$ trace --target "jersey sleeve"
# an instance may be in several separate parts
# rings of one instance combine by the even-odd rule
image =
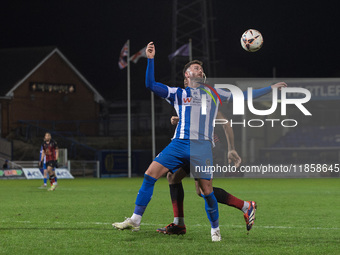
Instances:
[[[265,95],[271,92],[272,90],[271,86],[267,86],[269,87],[266,87],[258,89],[253,89],[252,95],[253,93],[253,99],[255,99]],[[248,94],[247,90],[243,92],[244,94],[245,101],[246,100],[248,100]]]
[[[177,90],[177,88],[173,88],[161,83],[155,81],[154,74],[154,59],[148,59],[148,63],[146,73],[145,83],[147,88],[153,92],[158,96],[162,97],[168,101],[172,102],[175,94]]]
[[[223,101],[228,101],[230,100],[232,95],[231,92],[225,90],[220,88],[217,88],[216,91],[218,94],[222,102]]]
[[[258,89],[253,89],[252,95],[253,99],[255,99],[263,96],[271,92],[272,89],[271,86],[267,86],[269,87],[266,87]],[[248,99],[248,90],[244,90],[246,91],[243,91],[244,96],[244,100],[247,101]],[[233,99],[233,98],[232,93],[229,99],[231,102]]]

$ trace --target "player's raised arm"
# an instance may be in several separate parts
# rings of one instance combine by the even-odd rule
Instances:
[[[280,91],[283,87],[287,87],[287,84],[284,82],[278,82],[280,83],[273,84],[273,85],[258,89],[253,89],[253,99],[255,99],[265,95],[271,92],[273,88],[278,88]],[[244,91],[243,92],[244,96],[244,100],[248,100],[248,90]],[[233,96],[231,94],[230,100],[233,100]]]
[[[155,47],[152,41],[147,46],[146,51],[146,55],[148,59],[148,63],[146,73],[145,83],[147,88],[152,91],[157,95],[163,98],[167,98],[169,95],[169,87],[161,83],[155,81],[154,72],[154,65]]]
[[[253,92],[253,99],[255,99],[265,95],[271,92],[273,88],[277,88],[281,89],[283,87],[287,87],[287,84],[283,82],[280,82],[273,85],[266,87],[258,89],[254,89]],[[247,91],[243,91],[245,100],[249,99],[248,98],[248,93]]]

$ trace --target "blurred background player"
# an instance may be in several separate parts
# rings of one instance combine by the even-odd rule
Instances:
[[[43,167],[43,163],[45,156],[46,158],[46,163],[47,171],[49,175],[49,179],[51,184],[51,189],[50,187],[49,191],[54,191],[57,186],[55,173],[53,171],[54,168],[58,167],[57,162],[59,155],[58,145],[57,145],[56,141],[52,139],[51,134],[47,132],[45,135],[44,141],[42,145],[42,151],[40,160],[39,167]]]
[[[44,179],[43,178],[44,183],[43,183],[42,187],[45,188],[47,187],[47,183],[48,173],[46,165],[46,156],[45,156],[41,165],[43,166],[41,168],[40,166],[40,171],[42,172]],[[41,145],[40,153],[39,158],[40,160],[42,155],[43,149],[43,145]],[[57,176],[55,172],[55,168],[53,168],[53,169],[55,176],[55,182],[57,186]],[[45,142],[45,139],[44,140]]]

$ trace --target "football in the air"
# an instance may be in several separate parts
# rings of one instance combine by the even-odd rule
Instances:
[[[248,30],[244,32],[241,38],[241,44],[244,49],[249,52],[253,52],[257,51],[262,47],[263,43],[263,38],[262,34],[258,31],[254,29],[248,29]]]

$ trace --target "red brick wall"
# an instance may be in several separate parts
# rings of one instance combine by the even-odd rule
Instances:
[[[10,124],[11,130],[15,129],[18,124],[18,120],[43,120],[47,121],[74,120],[97,120],[99,116],[99,105],[94,100],[94,92],[86,85],[57,53],[55,53],[14,91],[14,96],[10,104]],[[75,92],[71,94],[58,93],[54,92],[34,92],[29,90],[29,82],[38,82],[58,84],[74,84],[76,88]],[[97,131],[97,124],[89,124],[82,127],[82,132],[91,135],[95,135]],[[75,129],[75,126],[65,127],[65,130]]]

